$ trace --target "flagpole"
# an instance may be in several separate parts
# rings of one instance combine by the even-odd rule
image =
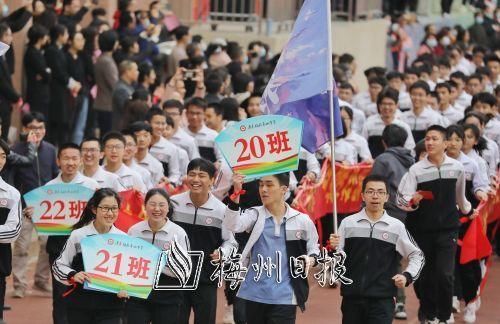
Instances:
[[[332,177],[332,187],[333,185],[332,195],[333,213],[334,233],[337,233],[338,228],[337,223],[338,218],[337,213],[336,190],[336,175],[334,145],[335,141],[334,118],[334,109],[333,92],[336,89],[333,84],[332,49],[332,33],[331,26],[332,22],[331,17],[331,5],[330,0],[323,0],[327,2],[328,33],[328,59],[329,61],[327,65],[328,66],[329,93],[330,124],[331,146],[331,151]]]

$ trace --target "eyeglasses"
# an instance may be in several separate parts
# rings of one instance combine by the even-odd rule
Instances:
[[[113,207],[107,206],[98,206],[97,208],[101,210],[101,211],[105,213],[109,213],[110,211],[114,214],[118,213],[119,209],[119,207],[117,206],[111,206]]]
[[[388,193],[385,191],[378,191],[372,190],[368,190],[364,192],[366,193],[364,194],[371,196],[384,196]]]
[[[154,209],[155,208],[165,209],[168,208],[168,204],[166,203],[158,203],[160,204],[154,203],[147,203],[147,207],[148,206]]]
[[[106,149],[110,151],[116,150],[120,150],[124,148],[124,146],[119,144],[115,145],[106,145],[105,148]]]

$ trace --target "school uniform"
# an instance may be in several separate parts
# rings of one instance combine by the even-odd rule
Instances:
[[[413,109],[405,112],[401,115],[400,119],[410,126],[414,141],[418,142],[423,139],[424,139],[427,128],[432,125],[440,125],[446,128],[450,123],[446,120],[438,113],[431,108],[426,106],[418,116],[415,114]]]
[[[404,112],[405,111],[409,110],[412,108],[412,104],[410,96],[408,92],[404,91],[399,91],[399,96],[398,101],[399,109]]]
[[[455,101],[455,107],[460,110],[463,111],[468,107],[471,105],[472,97],[471,95],[464,91],[462,91],[462,92]]]
[[[217,268],[210,263],[210,254],[220,247],[222,254],[226,256],[230,254],[232,250],[238,247],[233,235],[223,224],[224,214],[226,206],[211,194],[209,194],[209,198],[203,206],[197,207],[193,204],[190,198],[190,191],[189,191],[170,197],[175,207],[171,220],[184,229],[188,236],[190,243],[191,251],[203,251],[204,255],[198,286],[196,290],[184,292],[184,299],[181,310],[179,323],[188,323],[191,310],[194,307],[195,323],[206,324],[215,323],[217,299],[217,283],[211,280],[210,277]],[[193,258],[193,267],[197,259]]]
[[[500,162],[500,155],[499,148],[496,142],[489,138],[484,136],[481,137],[485,139],[487,143],[487,148],[483,150],[482,155],[482,156],[487,163],[488,167],[488,175],[491,177],[495,176]]]
[[[403,223],[385,211],[381,218],[374,222],[366,215],[366,210],[362,209],[359,213],[346,217],[340,225],[338,232],[340,239],[339,249],[345,252],[347,256],[344,263],[346,270],[344,276],[352,280],[350,285],[341,285],[343,323],[348,324],[379,323],[392,323],[394,308],[394,299],[398,290],[391,278],[397,274],[401,259],[408,259],[408,266],[401,272],[406,278],[408,286],[417,280],[425,263],[424,255],[406,229]]]
[[[224,225],[233,232],[251,232],[248,241],[241,255],[242,264],[248,268],[245,281],[243,281],[237,295],[240,298],[247,300],[247,323],[268,323],[276,321],[283,323],[295,323],[297,305],[303,312],[309,295],[309,288],[307,279],[299,276],[295,277],[291,275],[290,260],[306,254],[315,258],[319,255],[318,236],[315,226],[308,216],[293,209],[286,203],[286,212],[280,224],[278,224],[268,210],[263,205],[242,211],[236,203],[230,201],[225,212]],[[257,280],[253,280],[257,275],[257,270],[252,265],[258,264],[259,255],[264,259],[271,258],[271,262],[277,266],[279,257],[281,278],[277,278],[277,272],[273,272],[270,278],[264,272]],[[277,254],[277,250],[281,253],[281,257]]]
[[[450,105],[444,110],[438,110],[437,112],[442,116],[448,121],[448,125],[456,124],[465,117],[463,111],[459,111],[459,110]]]
[[[480,156],[476,150],[473,149],[468,153],[465,155],[470,158],[476,162],[481,173],[488,173],[488,166],[486,161]]]
[[[22,218],[21,197],[19,191],[15,188],[8,184],[0,177],[0,321],[3,317],[4,301],[6,289],[6,278],[11,274],[12,268],[12,256],[11,243],[14,242],[21,232],[22,222]]]
[[[66,299],[62,296],[67,288],[57,280],[52,280],[52,287],[53,303],[52,316],[55,324],[63,324],[68,323]],[[49,263],[52,265],[63,249],[69,236],[65,235],[60,236],[48,236],[47,241],[46,250],[49,256]],[[63,181],[60,174],[54,179],[48,182],[46,185],[59,184],[76,184],[81,185],[95,191],[99,187],[98,183],[94,180],[85,176],[78,172],[71,182],[68,183]],[[54,276],[53,271],[52,274]]]
[[[124,307],[124,301],[116,296],[116,294],[84,289],[82,284],[76,284],[75,290],[65,297],[67,307],[68,323],[73,324],[86,324],[90,323],[103,324],[121,324]],[[92,222],[81,228],[72,231],[62,251],[53,264],[52,269],[55,279],[59,282],[67,286],[71,286],[70,280],[79,272],[84,271],[84,267],[80,241],[88,236],[99,235]],[[108,233],[126,235],[126,234],[113,226]]]
[[[189,160],[191,160],[200,157],[200,154],[194,138],[190,135],[182,128],[178,128],[178,129],[172,136],[169,140],[174,144],[182,149],[187,152]]]
[[[153,289],[146,300],[133,297],[131,297],[127,303],[126,310],[126,315],[128,323],[141,324],[169,324],[167,323],[176,324],[179,322],[179,315],[180,307],[183,297],[183,292],[180,290],[159,290]],[[156,232],[152,231],[147,221],[142,221],[132,226],[128,232],[129,236],[140,238],[154,245],[164,251],[168,250],[175,240],[179,247],[185,251],[189,251],[189,241],[186,233],[182,228],[171,221],[167,220],[166,224]],[[180,282],[167,265],[162,271],[158,283],[162,286],[179,286]]]
[[[419,280],[415,285],[415,290],[420,302],[420,315],[423,319],[432,320],[437,317],[441,321],[447,321],[450,317],[452,309],[453,279],[455,256],[459,223],[459,213],[457,209],[457,204],[462,214],[467,215],[471,210],[471,205],[465,196],[466,186],[464,167],[460,162],[446,156],[443,162],[438,168],[426,158],[413,165],[403,177],[399,186],[397,200],[398,206],[407,211],[406,226],[425,255],[426,263]],[[418,190],[431,191],[434,199],[421,200],[419,205],[415,206],[411,199]]]
[[[120,192],[126,190],[125,186],[121,182],[120,178],[115,174],[107,171],[101,166],[99,166],[94,174],[88,177],[94,180],[98,183],[99,188],[110,188],[117,192]]]
[[[133,159],[128,167],[139,174],[145,185],[147,190],[148,190],[154,187],[151,174],[148,170],[141,166]]]
[[[353,112],[353,117],[351,126],[352,130],[358,134],[360,134],[364,125],[366,121],[366,117],[363,111],[350,105]]]
[[[484,136],[496,142],[496,143],[500,148],[500,123],[499,119],[491,118],[489,122],[486,125],[484,131]]]
[[[217,132],[209,128],[203,124],[202,128],[198,132],[194,133],[187,128],[184,129],[187,134],[193,137],[198,148],[200,156],[212,162],[216,161],[221,160],[221,156],[218,150],[215,145],[215,139],[218,135]]]
[[[181,174],[180,171],[179,162],[177,152],[177,147],[165,138],[161,137],[158,142],[152,145],[149,151],[150,154],[159,161],[160,161],[163,167],[163,174],[170,179],[168,180],[175,184],[179,183]]]
[[[366,118],[370,118],[369,117],[378,113],[377,108],[376,102],[372,102],[370,95],[368,91],[364,91],[354,96],[352,104],[354,108],[361,110],[365,114]]]
[[[134,188],[138,189],[140,192],[145,193],[147,192],[146,186],[140,175],[135,171],[130,168],[124,164],[117,170],[113,173],[118,176],[122,184],[126,190]]]
[[[365,160],[372,159],[372,156],[370,151],[369,148],[367,140],[362,136],[352,131],[352,132],[344,137],[344,140],[348,143],[352,145],[356,148],[357,156],[357,162],[361,162]]]
[[[142,167],[149,171],[150,172],[153,184],[156,185],[160,182],[163,177],[163,166],[160,161],[148,152],[144,158],[140,161],[136,159],[135,161]]]
[[[379,155],[383,153],[385,149],[382,143],[382,137],[383,131],[387,125],[383,121],[379,114],[369,117],[364,127],[361,135],[367,140],[371,155],[375,158]],[[395,117],[391,124],[393,124],[402,127],[407,132],[408,136],[405,142],[404,147],[411,151],[413,151],[415,147],[415,142],[410,126],[404,121]]]

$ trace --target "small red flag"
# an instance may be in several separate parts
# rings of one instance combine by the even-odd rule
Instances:
[[[130,189],[119,193],[121,200],[121,205],[118,218],[114,225],[119,229],[125,232],[128,232],[129,228],[135,224],[147,218],[144,209],[144,199],[143,194],[136,190]]]
[[[463,238],[462,242],[460,260],[460,264],[465,264],[471,261],[476,260],[480,260],[491,255],[492,251],[492,247],[484,231],[483,225],[481,217],[475,217],[472,221]]]

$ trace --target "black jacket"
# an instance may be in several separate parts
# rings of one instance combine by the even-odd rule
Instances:
[[[49,101],[50,92],[49,89],[49,82],[51,77],[51,73],[44,56],[43,51],[32,46],[28,46],[24,58],[24,65],[26,76],[27,87],[26,92],[26,101],[30,104],[30,108],[33,110],[42,112],[46,114]]]

